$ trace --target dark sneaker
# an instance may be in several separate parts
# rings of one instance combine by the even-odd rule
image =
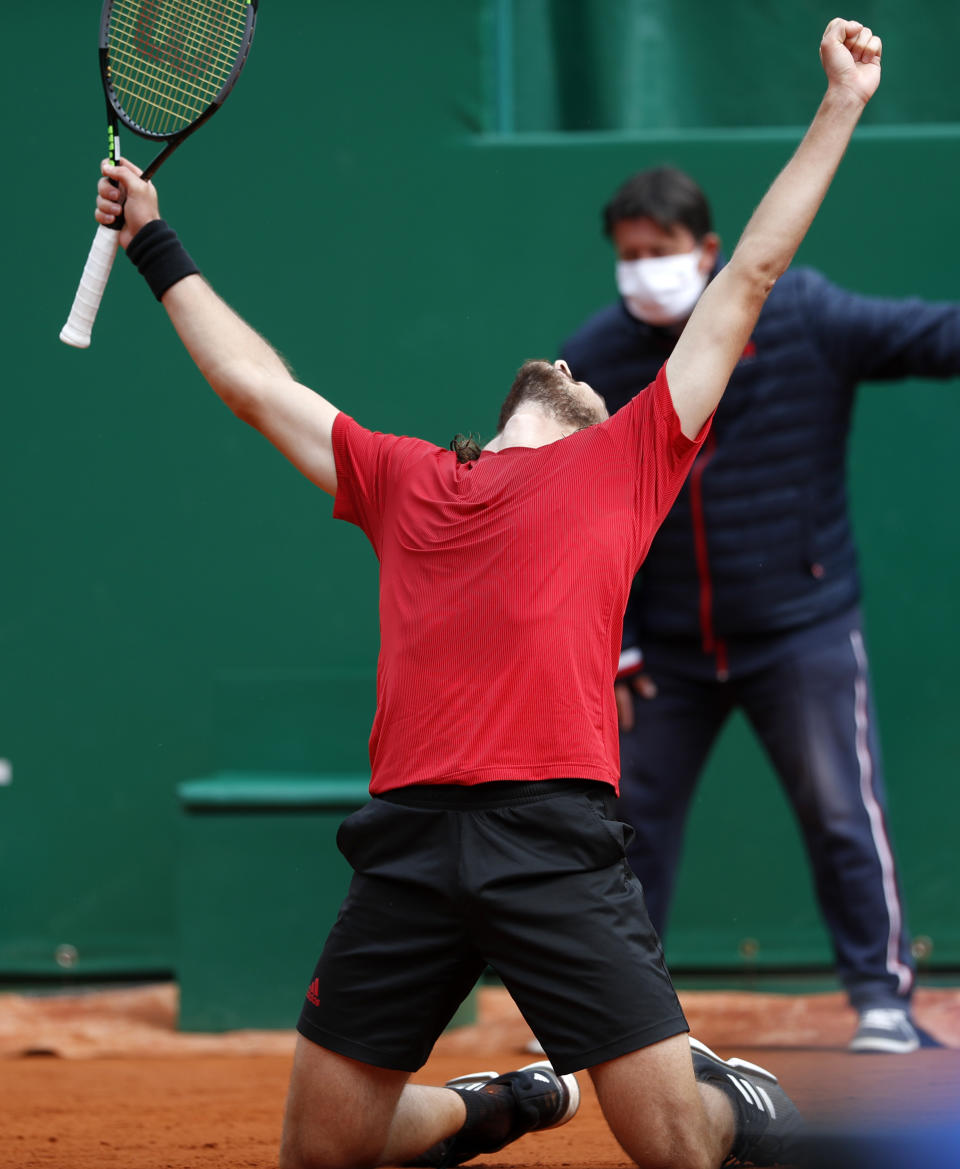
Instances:
[[[853,1052],[874,1052],[904,1054],[917,1050],[921,1045],[921,1039],[906,1010],[902,1008],[867,1008],[860,1013],[857,1030],[849,1045],[849,1050]]]
[[[560,1126],[573,1118],[579,1106],[580,1096],[579,1086],[574,1074],[559,1076],[547,1060],[502,1075],[492,1072],[473,1073],[447,1081],[445,1086],[472,1097],[467,1104],[467,1121],[458,1133],[433,1147],[412,1165],[449,1169],[480,1155],[495,1152],[527,1133]]]
[[[725,1164],[733,1166],[767,1166],[795,1164],[804,1127],[802,1119],[796,1107],[780,1086],[776,1076],[762,1067],[737,1058],[724,1060],[693,1037],[689,1039],[696,1080],[714,1085],[724,1091],[733,1102],[737,1119],[736,1134],[731,1152]]]

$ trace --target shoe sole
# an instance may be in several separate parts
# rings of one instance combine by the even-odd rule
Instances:
[[[574,1074],[559,1075],[548,1061],[537,1061],[518,1070],[525,1071],[535,1071],[540,1070],[547,1071],[558,1078],[567,1090],[567,1105],[562,1115],[551,1124],[543,1127],[540,1131],[558,1127],[568,1122],[577,1113],[580,1102],[580,1091],[579,1084]]]
[[[848,1050],[854,1053],[908,1054],[918,1050],[920,1046],[919,1040],[906,1040],[900,1041],[878,1037],[876,1038],[864,1038],[852,1040],[848,1046]]]
[[[475,1084],[478,1089],[485,1084],[498,1077],[499,1073],[495,1071],[485,1071],[476,1073],[463,1075],[446,1081],[444,1086],[450,1088],[455,1088],[460,1087],[469,1090],[470,1086]]]
[[[773,1083],[779,1084],[778,1077],[768,1070],[752,1063],[735,1057],[727,1060],[723,1059],[700,1041],[692,1037],[688,1038],[691,1049],[708,1057],[725,1067],[730,1068],[765,1079]]]

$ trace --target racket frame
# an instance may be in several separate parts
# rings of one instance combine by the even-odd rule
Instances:
[[[109,53],[109,32],[115,0],[103,0],[99,32],[98,57],[102,85],[106,102],[108,137],[108,159],[115,166],[120,156],[120,123],[143,139],[165,142],[164,146],[140,176],[148,182],[160,167],[187,138],[217,112],[232,89],[246,62],[254,34],[259,0],[246,0],[246,23],[239,50],[232,68],[207,107],[189,124],[169,134],[147,130],[126,114],[110,80]],[[76,348],[88,348],[93,326],[118,247],[119,232],[124,224],[122,212],[112,224],[98,226],[68,318],[60,333],[60,340]]]
[[[109,37],[110,19],[116,0],[105,0],[101,13],[99,36],[99,61],[101,80],[107,105],[109,158],[114,164],[119,156],[118,133],[118,121],[141,138],[156,141],[164,141],[166,145],[143,172],[142,178],[148,181],[181,143],[216,113],[232,89],[246,62],[254,32],[259,0],[247,0],[246,24],[240,48],[232,69],[207,107],[188,125],[170,134],[163,134],[145,129],[133,120],[124,110],[110,80],[109,55]]]

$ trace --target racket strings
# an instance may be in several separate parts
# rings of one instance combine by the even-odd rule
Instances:
[[[114,0],[107,37],[107,58],[110,86],[126,119],[148,134],[168,137],[189,125],[216,100],[244,49],[249,0]]]

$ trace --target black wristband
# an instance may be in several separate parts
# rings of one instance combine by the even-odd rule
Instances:
[[[199,269],[179,240],[174,230],[162,219],[149,221],[140,229],[127,247],[127,255],[147,281],[148,285],[158,301],[171,286],[188,275],[199,273]]]

